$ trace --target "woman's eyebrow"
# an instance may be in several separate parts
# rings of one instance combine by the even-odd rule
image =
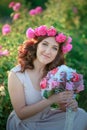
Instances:
[[[50,43],[46,41],[42,41],[48,43],[48,44]]]

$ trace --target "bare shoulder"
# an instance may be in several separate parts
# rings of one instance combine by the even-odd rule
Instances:
[[[17,78],[16,73],[12,71],[10,71],[8,75],[8,78],[15,78],[13,77]]]
[[[17,72],[10,71],[8,75],[8,81],[12,81],[13,82],[17,81],[18,83],[18,79],[16,73]]]
[[[16,74],[16,72],[10,71],[8,75],[8,90],[10,88],[14,88],[14,86],[16,90],[17,86],[19,89],[22,85],[23,86],[21,82],[18,78]]]

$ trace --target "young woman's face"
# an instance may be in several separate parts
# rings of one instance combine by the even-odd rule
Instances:
[[[47,64],[52,62],[55,58],[58,52],[59,48],[59,46],[57,42],[56,42],[54,37],[49,37],[47,38],[46,38],[39,43],[37,49],[37,61],[38,59],[40,63],[41,61],[41,63],[46,65]]]

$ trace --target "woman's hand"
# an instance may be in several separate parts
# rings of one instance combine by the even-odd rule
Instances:
[[[73,98],[73,91],[63,91],[65,92],[61,92],[57,94],[55,94],[49,97],[48,99],[51,103],[52,105],[54,103],[59,104],[61,110],[66,111],[67,106],[68,107],[72,108],[72,110],[76,111],[78,107],[78,104],[76,100],[74,99]]]
[[[72,109],[73,111],[77,111],[78,106],[78,102],[74,99],[71,100],[66,103],[60,103],[59,106],[61,110],[66,111],[66,107],[67,109],[68,107]]]
[[[61,92],[57,94],[55,94],[49,97],[48,99],[51,103],[51,104],[55,103],[60,104],[67,104],[69,100],[70,101],[73,97],[73,91],[64,91],[62,92]]]
[[[73,100],[68,101],[66,105],[66,107],[68,107],[72,109],[74,111],[76,111],[78,107],[78,103],[75,99],[71,99]]]

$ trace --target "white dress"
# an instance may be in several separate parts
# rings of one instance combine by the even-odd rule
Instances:
[[[20,120],[15,111],[13,110],[9,116],[7,121],[6,130],[64,130],[65,120],[66,113],[61,111],[62,110],[51,110],[50,107],[47,107],[47,108],[43,110],[43,111],[39,113],[34,116],[31,117],[24,120]],[[22,69],[21,68],[19,64],[18,66],[14,67],[11,71],[15,72],[17,76],[23,85],[24,89],[25,95],[26,104],[29,105],[37,102],[41,100],[42,100],[41,93],[41,92],[36,90],[33,86],[28,74],[27,71],[23,72],[24,73],[18,72]],[[78,109],[78,110],[75,115],[73,130],[87,130],[87,114],[83,109],[79,108]]]

